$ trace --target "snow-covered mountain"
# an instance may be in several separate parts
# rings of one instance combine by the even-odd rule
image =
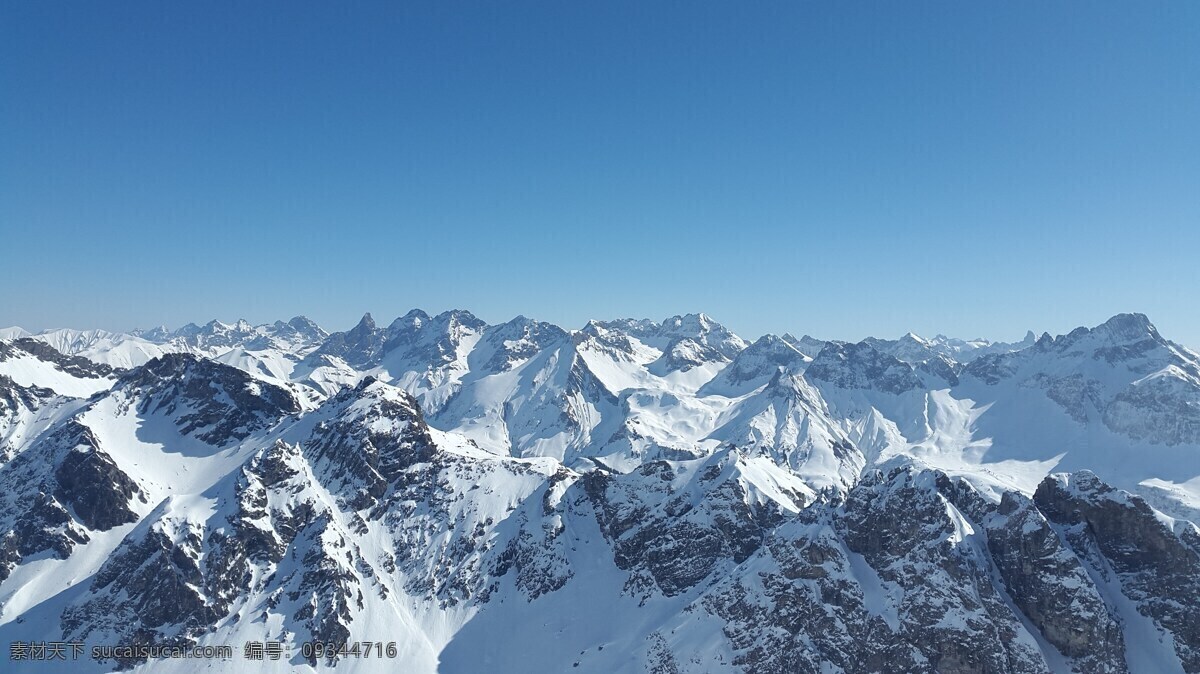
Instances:
[[[328,333],[304,317],[256,326],[243,321],[126,332],[0,329],[0,642],[32,644],[54,640],[96,646],[235,646],[229,659],[218,661],[122,651],[59,661],[10,660],[5,671],[169,671],[234,670],[391,672],[1200,672],[1200,355],[1167,339],[1141,314],[1122,314],[1094,327],[1011,343],[912,336],[849,343],[770,334],[748,342],[702,313],[652,320],[592,321],[576,331],[523,317],[492,326],[463,310],[430,315],[415,309],[381,328],[369,313],[349,331]],[[286,641],[284,656],[247,662],[241,646],[248,641]]]

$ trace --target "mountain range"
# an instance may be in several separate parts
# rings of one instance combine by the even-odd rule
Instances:
[[[368,315],[347,331],[329,333],[304,317],[262,325],[218,323],[120,333],[96,330],[0,331],[0,642],[189,647],[234,644],[234,661],[118,655],[49,662],[10,659],[8,671],[196,671],[240,665],[246,641],[285,641],[284,657],[253,662],[254,670],[373,672],[684,672],[1200,673],[1200,380],[1200,355],[1164,337],[1143,314],[1120,314],[1096,326],[1009,343],[913,335],[852,343],[783,334],[746,341],[705,314],[592,322],[573,330],[521,316],[494,326],[461,309],[433,315],[415,309],[385,325]],[[315,644],[390,643],[392,656],[305,650]]]

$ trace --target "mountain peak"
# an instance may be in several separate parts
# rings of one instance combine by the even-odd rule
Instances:
[[[1126,342],[1131,341],[1138,341],[1147,337],[1158,337],[1158,331],[1145,314],[1139,313],[1122,313],[1114,316],[1093,330],[1093,332],[1102,332],[1116,341]]]
[[[418,308],[414,308],[409,311],[400,318],[410,321],[428,321],[432,318],[428,313],[423,310]]]
[[[722,328],[722,326],[705,313],[689,313],[687,314],[673,316],[664,320],[662,324],[665,327],[697,334],[703,334],[715,328]]]
[[[1080,327],[1054,340],[1055,345],[1061,348],[1069,348],[1085,340],[1113,346],[1133,344],[1147,340],[1162,341],[1158,331],[1145,315],[1140,313],[1120,313],[1094,328]]]
[[[891,393],[899,393],[919,387],[920,382],[911,366],[898,358],[877,349],[868,342],[852,343],[829,341],[809,366],[804,375],[811,380],[824,382],[845,389],[873,389]]]
[[[298,315],[289,320],[286,325],[293,329],[296,333],[314,340],[324,339],[329,334],[312,320],[302,315]]]
[[[143,409],[158,411],[173,417],[182,434],[195,434],[200,439],[217,446],[248,437],[252,432],[266,428],[285,416],[300,411],[299,403],[288,389],[254,378],[243,370],[189,353],[168,353],[126,373],[118,381],[113,390],[144,399]]]

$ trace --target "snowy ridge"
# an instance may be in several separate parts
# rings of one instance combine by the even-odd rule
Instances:
[[[702,313],[650,320],[593,321],[575,331],[523,317],[491,326],[465,311],[411,311],[383,327],[368,314],[351,330],[329,334],[303,317],[257,326],[241,321],[125,334],[96,331],[0,331],[0,638],[15,641],[58,637],[93,644],[240,644],[246,640],[281,639],[297,646],[287,658],[254,665],[276,671],[392,671],[787,672],[1200,672],[1200,528],[1200,356],[1166,338],[1141,314],[1121,314],[1095,327],[1010,344],[912,336],[850,343],[767,335],[750,344]],[[397,660],[305,657],[297,645],[311,641],[395,641]],[[69,662],[70,670],[199,671],[196,660]],[[16,671],[59,671],[46,663],[14,663]]]

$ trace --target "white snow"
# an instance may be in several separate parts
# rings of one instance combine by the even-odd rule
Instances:
[[[8,376],[21,386],[32,386],[48,388],[62,395],[83,398],[89,397],[93,394],[110,388],[114,380],[110,378],[87,378],[74,376],[63,371],[53,364],[31,355],[21,355],[0,361],[0,375]]]

